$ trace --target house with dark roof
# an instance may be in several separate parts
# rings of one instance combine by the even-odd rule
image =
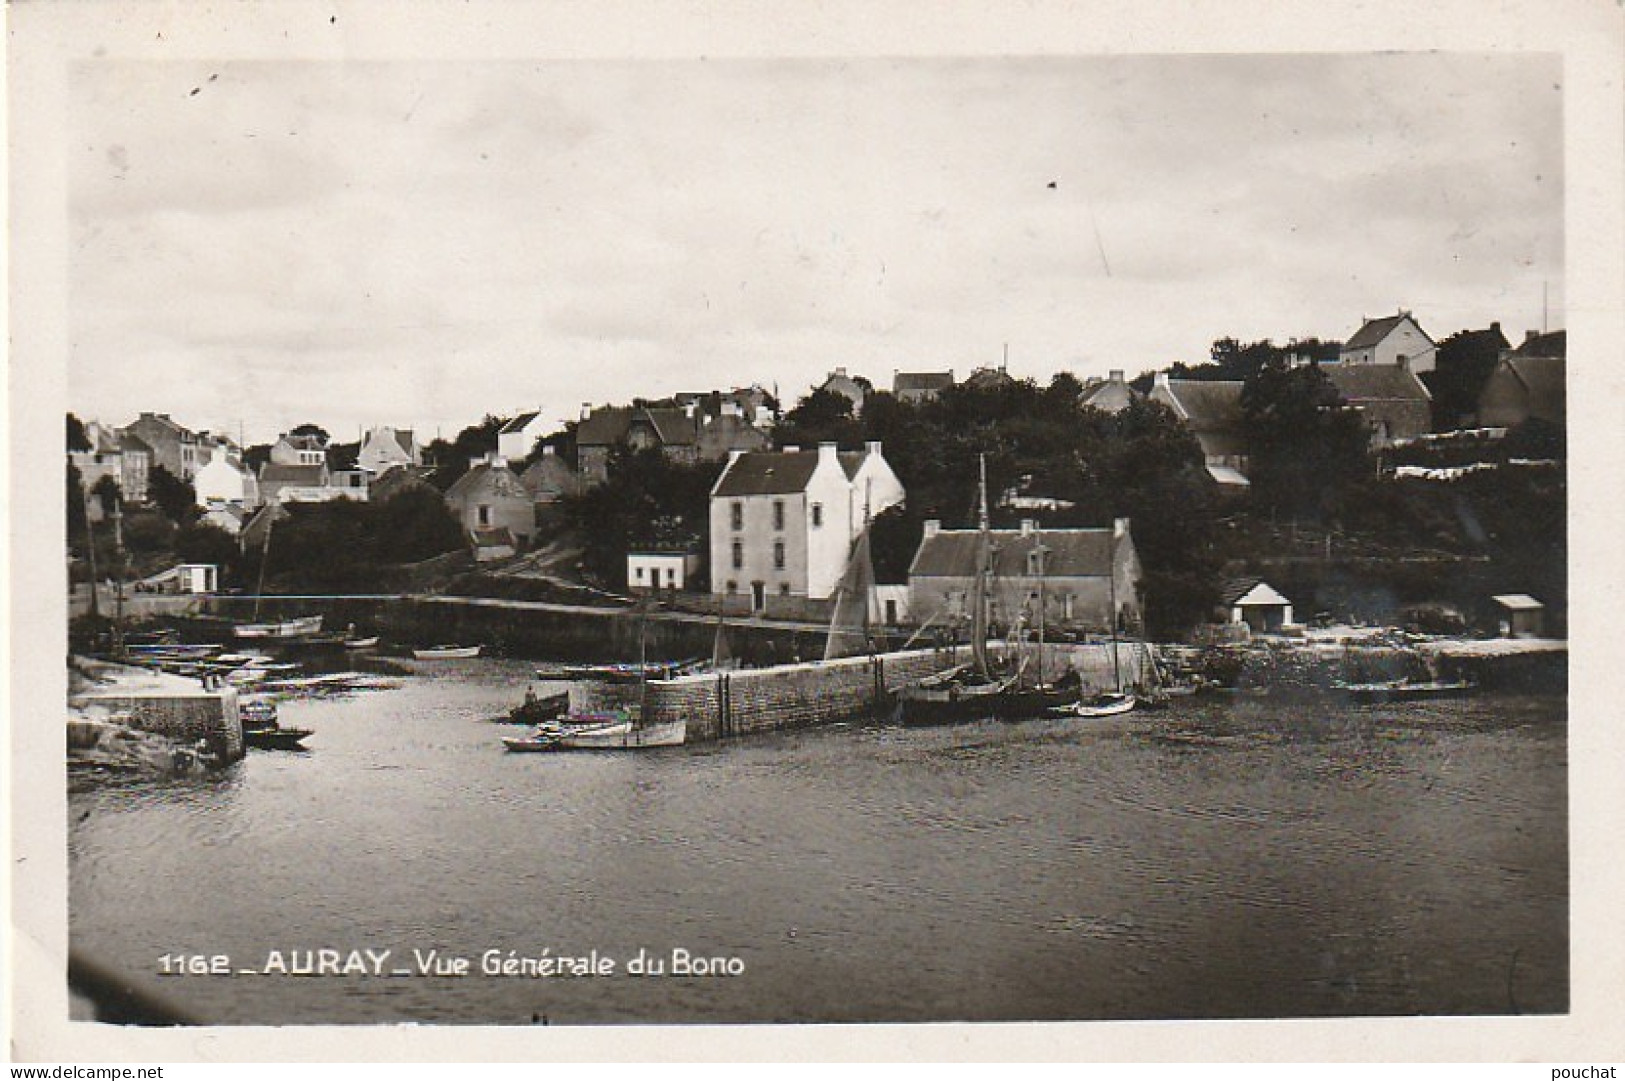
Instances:
[[[849,375],[845,367],[837,367],[831,373],[815,390],[839,395],[851,402],[853,416],[861,415],[866,395],[865,386]]]
[[[1233,489],[1247,488],[1248,447],[1245,419],[1241,404],[1243,385],[1241,381],[1171,379],[1165,372],[1158,372],[1155,377],[1150,399],[1168,407],[1192,430],[1201,445],[1209,474],[1221,485]]]
[[[472,542],[480,531],[504,529],[520,542],[528,542],[536,533],[535,503],[530,492],[501,455],[492,454],[474,463],[444,494],[445,501]]]
[[[170,414],[144,412],[124,429],[142,440],[152,451],[151,467],[161,466],[172,475],[180,479],[190,481],[201,463],[198,448],[198,435],[172,420]]]
[[[498,443],[497,450],[500,455],[512,461],[523,461],[529,456],[537,441],[547,434],[548,425],[539,411],[522,413],[510,420],[499,429],[497,439]]]
[[[579,493],[582,489],[582,481],[576,470],[550,445],[544,445],[541,456],[521,473],[521,480],[539,510],[544,506],[551,506],[567,496]]]
[[[1371,432],[1371,446],[1377,450],[1399,440],[1413,439],[1431,430],[1432,420],[1431,395],[1408,361],[1392,365],[1334,363],[1319,366],[1345,403],[1360,412]]]
[[[820,600],[831,597],[845,569],[852,547],[869,518],[904,500],[904,488],[886,461],[879,442],[869,442],[861,452],[840,452],[834,443],[822,443],[815,451],[786,446],[782,451],[734,452],[710,495],[710,577],[713,594],[750,597],[752,610],[762,610],[769,595]]]
[[[1014,382],[1014,378],[1003,365],[999,367],[980,367],[973,370],[966,378],[963,385],[974,390],[986,390],[999,388]]]
[[[330,475],[325,464],[289,465],[268,461],[261,467],[258,479],[259,498],[267,503],[300,502],[317,502],[336,497],[339,493],[330,486]]]
[[[951,370],[944,372],[910,372],[894,371],[893,395],[901,402],[916,403],[933,399],[955,384],[953,372]]]
[[[1487,427],[1513,427],[1533,418],[1561,427],[1566,424],[1566,360],[1560,356],[1520,355],[1514,352],[1500,360],[1481,391],[1478,400],[1478,424]]]
[[[603,483],[607,478],[609,456],[618,445],[636,449],[657,448],[674,461],[689,463],[697,460],[699,451],[699,425],[695,416],[679,407],[641,406],[606,406],[593,410],[582,418],[576,430],[577,466],[584,482],[590,486]]]
[[[283,433],[272,446],[270,452],[270,462],[283,465],[317,465],[327,463],[326,442],[314,434],[292,435]]]
[[[1566,330],[1547,332],[1528,330],[1524,341],[1517,347],[1509,351],[1518,356],[1525,357],[1566,358]]]
[[[1338,359],[1340,364],[1362,364],[1395,365],[1405,361],[1417,373],[1432,371],[1435,366],[1437,345],[1422,329],[1409,311],[1399,310],[1395,315],[1364,321],[1360,328],[1341,348]]]
[[[1138,629],[1142,624],[1141,568],[1128,519],[1116,519],[1110,528],[1042,530],[1029,518],[1016,529],[990,529],[991,559],[990,619],[1001,627],[1036,626],[1041,603],[1046,627],[1102,628]],[[951,625],[971,617],[981,538],[977,529],[944,530],[936,520],[928,520],[909,572],[909,612],[915,621]]]
[[[1141,394],[1127,383],[1125,370],[1111,370],[1107,378],[1092,377],[1086,381],[1079,397],[1080,405],[1114,414],[1121,411],[1141,398]]]
[[[378,475],[397,465],[422,466],[422,449],[416,440],[414,431],[409,429],[398,429],[388,426],[380,426],[367,431],[363,437],[357,456],[357,467],[374,475]]]

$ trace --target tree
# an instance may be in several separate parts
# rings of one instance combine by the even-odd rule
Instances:
[[[822,388],[813,390],[775,425],[774,440],[778,446],[815,446],[822,441],[850,445],[861,442],[864,430],[862,424],[854,417],[852,401],[843,395]]]
[[[69,412],[66,416],[66,434],[67,450],[71,452],[84,452],[93,449],[83,424],[77,416]]]
[[[372,532],[376,539],[376,556],[383,562],[414,563],[461,548],[464,542],[461,526],[438,490],[427,486],[417,485],[405,488],[385,501],[373,505],[374,517]]]
[[[122,499],[122,491],[117,480],[110,474],[103,474],[92,488],[90,494],[98,501],[103,514],[111,514]]]
[[[324,447],[330,441],[331,437],[325,429],[318,425],[310,422],[306,422],[299,425],[290,430],[288,434],[293,437],[306,436],[315,436]]]
[[[480,423],[464,428],[451,443],[436,438],[427,448],[429,459],[436,465],[430,481],[442,491],[446,491],[467,472],[471,460],[497,451],[499,430],[511,419],[488,414]]]
[[[1433,419],[1436,430],[1456,427],[1465,416],[1476,414],[1479,394],[1497,365],[1505,340],[1498,331],[1476,332],[1462,330],[1440,342],[1435,357],[1435,370],[1420,375],[1432,396]]]
[[[1252,495],[1262,509],[1314,521],[1333,521],[1339,516],[1348,493],[1372,475],[1368,431],[1360,414],[1343,403],[1335,387],[1316,364],[1289,367],[1279,361],[1261,367],[1242,389],[1242,408],[1247,421]]]
[[[677,463],[656,448],[633,450],[624,446],[613,449],[608,460],[606,482],[582,493],[561,500],[563,522],[579,536],[591,538],[583,558],[585,568],[603,587],[624,587],[627,551],[646,546],[703,548],[709,529],[709,494],[723,468],[724,462]]]
[[[66,504],[67,530],[70,541],[82,540],[86,535],[88,524],[87,518],[86,497],[81,474],[77,466],[70,462],[66,466]]]
[[[190,482],[178,478],[162,465],[154,465],[149,474],[148,487],[152,502],[173,522],[178,525],[186,524],[197,517],[198,511],[194,486]]]
[[[222,568],[236,568],[242,558],[237,539],[225,530],[208,522],[196,521],[180,527],[175,533],[173,540],[176,555],[181,562],[213,564]]]

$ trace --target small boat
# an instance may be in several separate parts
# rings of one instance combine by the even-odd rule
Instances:
[[[346,638],[343,642],[344,648],[348,650],[362,650],[376,647],[379,643],[380,636],[375,635],[362,638]]]
[[[528,737],[504,738],[503,743],[509,751],[603,750],[640,749],[683,745],[686,737],[686,720],[648,724],[628,719],[592,725],[565,725],[557,729],[541,728]]]
[[[290,640],[304,638],[320,633],[324,616],[317,615],[270,623],[255,623],[239,624],[233,628],[234,636],[241,639],[279,639]]]
[[[679,661],[624,662],[596,664],[557,664],[535,668],[535,678],[546,680],[564,681],[587,680],[620,684],[629,684],[651,679],[667,679],[685,673],[701,662],[695,660]]]
[[[568,711],[570,696],[568,690],[549,695],[537,696],[532,689],[527,689],[525,700],[505,717],[499,719],[506,722],[536,725],[556,721]]]
[[[419,660],[444,659],[460,659],[477,657],[480,653],[482,647],[478,645],[471,646],[442,645],[424,649],[413,649],[413,656]]]
[[[1472,692],[1477,685],[1469,680],[1443,681],[1414,681],[1402,679],[1392,681],[1369,683],[1339,683],[1334,685],[1336,689],[1347,694],[1356,702],[1374,702],[1401,701],[1458,696]]]
[[[1132,711],[1137,705],[1136,695],[1124,692],[1106,692],[1087,699],[1081,700],[1071,705],[1059,707],[1051,710],[1053,715],[1095,718],[1117,715]]]
[[[1015,676],[977,681],[976,673],[967,673],[962,666],[902,688],[898,694],[898,717],[905,726],[925,726],[996,716],[1015,683]]]
[[[277,726],[273,727],[245,729],[243,735],[245,745],[251,748],[273,750],[304,750],[303,741],[313,734],[313,730]]]

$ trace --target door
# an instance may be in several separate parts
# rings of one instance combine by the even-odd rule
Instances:
[[[765,606],[765,583],[760,581],[756,581],[752,583],[752,610],[759,613]]]

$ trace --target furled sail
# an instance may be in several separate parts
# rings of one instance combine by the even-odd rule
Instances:
[[[845,571],[836,587],[835,602],[824,655],[825,660],[868,653],[872,647],[869,634],[871,605],[875,592],[875,578],[871,554],[869,529],[866,525],[853,544]]]

